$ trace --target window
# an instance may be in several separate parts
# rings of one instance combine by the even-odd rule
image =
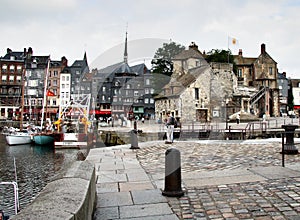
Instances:
[[[15,67],[16,66],[12,65],[10,67],[10,72],[13,73],[14,73]]]
[[[269,67],[269,74],[272,75],[273,74],[273,70],[272,67]]]
[[[57,86],[57,80],[53,80],[53,86]]]
[[[152,94],[154,94],[154,89],[152,87],[150,90],[151,95]]]
[[[240,77],[241,79],[242,75],[242,69],[238,69],[238,77]]]
[[[146,79],[146,80],[145,84],[148,85],[150,85],[150,79]]]
[[[62,81],[65,81],[65,76],[62,76]]]
[[[17,82],[21,82],[21,78],[22,80],[21,76],[17,76],[16,78]]]
[[[5,64],[3,65],[2,66],[2,72],[6,73],[7,71],[7,65]]]
[[[102,99],[102,101],[105,101],[105,96],[103,94]]]
[[[53,76],[56,77],[58,76],[58,71],[55,70],[53,73]]]
[[[154,103],[154,99],[152,98],[150,98],[150,103],[153,104]]]
[[[149,89],[147,88],[145,88],[145,94],[149,94]]]
[[[17,73],[21,73],[22,69],[22,66],[18,65],[17,68]]]
[[[62,90],[63,89],[65,88],[65,84],[60,85],[62,86]]]
[[[7,80],[7,75],[2,75],[2,82],[6,82]]]
[[[69,81],[69,78],[71,77],[67,76],[66,77],[66,81]]]
[[[199,88],[195,88],[195,99],[198,100],[199,100]]]
[[[139,92],[138,91],[134,91],[134,96],[139,96]]]
[[[9,76],[9,82],[14,82],[14,76]]]
[[[144,102],[146,103],[144,104],[148,104],[149,102],[149,98],[145,98]]]
[[[106,91],[106,87],[102,87],[102,92],[105,93]]]

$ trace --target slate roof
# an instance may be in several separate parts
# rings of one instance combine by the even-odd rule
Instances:
[[[257,58],[253,58],[245,57],[237,55],[232,56],[234,57],[234,62],[238,65],[251,65],[255,62]]]
[[[20,60],[24,60],[24,59],[26,55],[24,55],[24,52],[12,52],[14,51],[11,52],[6,54],[6,55],[0,58],[3,60],[10,60],[10,59],[12,56],[16,58],[14,59],[20,61]]]
[[[184,50],[175,56],[172,60],[185,60],[191,58],[197,58],[204,59],[203,56],[203,54],[198,50],[194,50],[196,49],[189,48],[188,50]]]

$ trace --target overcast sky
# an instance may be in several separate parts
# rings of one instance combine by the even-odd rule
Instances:
[[[71,64],[77,59],[82,59],[85,51],[90,65],[98,68],[121,61],[124,53],[124,44],[126,29],[128,33],[129,48],[128,49],[129,61],[141,61],[149,59],[153,56],[157,48],[162,46],[163,42],[173,41],[187,47],[193,40],[201,51],[209,51],[213,49],[228,49],[228,36],[236,38],[239,46],[230,48],[234,54],[238,54],[238,48],[242,49],[244,57],[257,57],[260,53],[260,45],[265,42],[267,51],[278,64],[279,72],[286,71],[288,76],[295,78],[300,78],[299,54],[300,50],[300,0],[250,0],[246,1],[236,0],[184,0],[180,1],[168,0],[83,0],[51,0],[47,1],[35,0],[0,0],[1,9],[0,18],[1,35],[0,42],[0,56],[5,56],[6,48],[10,48],[14,51],[21,51],[25,48],[32,47],[35,55],[50,55],[52,60],[58,60],[65,55]],[[104,61],[110,56],[110,61]]]

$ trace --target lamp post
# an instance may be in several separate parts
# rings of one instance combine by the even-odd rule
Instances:
[[[227,97],[225,101],[225,120],[226,128],[224,129],[228,130],[228,111],[227,113],[228,105],[229,101]]]

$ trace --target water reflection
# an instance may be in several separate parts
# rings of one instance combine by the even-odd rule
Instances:
[[[17,178],[19,189],[19,195],[20,207],[21,209],[31,202],[36,195],[42,190],[51,179],[60,169],[64,160],[63,154],[55,154],[53,146],[45,146],[25,145],[7,146],[4,135],[0,135],[0,182],[5,181],[15,181],[14,157],[16,162]],[[10,215],[14,215],[14,202],[13,187],[9,185],[0,186],[0,208]]]

